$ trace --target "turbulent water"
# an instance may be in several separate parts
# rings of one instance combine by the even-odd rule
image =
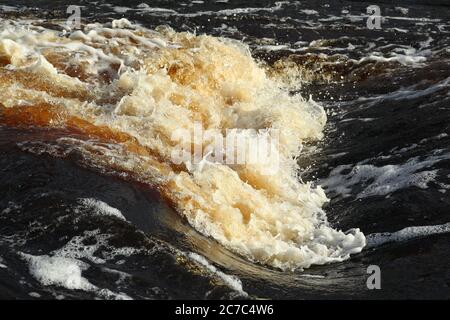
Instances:
[[[378,3],[382,12],[381,29],[372,30],[366,25],[368,3],[319,1],[303,2],[151,2],[81,2],[81,28],[67,23],[69,1],[2,2],[0,6],[0,171],[0,298],[102,298],[106,299],[235,298],[450,298],[449,202],[450,174],[449,122],[450,80],[450,8],[440,3],[427,6],[409,2],[397,4]],[[268,161],[231,164],[206,156],[202,159],[173,162],[174,150],[181,144],[193,150],[211,147],[211,140],[191,141],[198,128],[224,134],[234,128],[237,135],[278,136],[275,148],[277,174],[267,174]],[[366,282],[369,265],[378,265],[382,273],[382,290],[368,290]],[[187,134],[172,138],[179,128]]]

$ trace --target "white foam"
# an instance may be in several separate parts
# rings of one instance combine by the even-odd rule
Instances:
[[[0,5],[0,11],[9,12],[15,12],[21,10],[17,7],[16,7],[5,5]]]
[[[387,243],[394,242],[402,242],[414,239],[433,235],[449,233],[450,231],[450,223],[446,223],[446,224],[426,226],[418,226],[408,227],[398,231],[390,233],[389,232],[381,233],[377,233],[371,234],[367,236],[367,248],[377,247]]]
[[[408,8],[400,7],[395,7],[395,10],[405,15],[407,15],[408,14],[409,10]]]
[[[112,236],[108,234],[103,234],[98,230],[85,231],[82,235],[75,236],[71,239],[62,247],[50,253],[53,255],[76,259],[84,259],[96,264],[103,264],[107,261],[113,260],[117,256],[124,256],[128,257],[135,254],[141,253],[144,249],[129,247],[123,247],[117,248],[108,244],[108,240]],[[161,249],[158,245],[154,245],[152,251],[144,250],[146,254],[150,254],[151,252],[160,250]],[[103,248],[101,255],[97,253],[99,248]],[[86,239],[89,239],[89,244],[86,244]]]
[[[103,215],[114,216],[122,220],[126,220],[121,211],[115,208],[100,200],[92,198],[81,198],[83,199],[79,199],[79,202],[84,205],[95,209],[95,213],[99,215]]]
[[[4,260],[1,256],[0,259],[0,268],[6,269],[8,267],[4,264]]]
[[[408,29],[396,28],[392,28],[392,30],[403,33],[408,33],[409,31]]]
[[[135,8],[128,7],[118,6],[113,7],[113,10],[118,13],[125,13],[129,11],[133,11],[140,12],[147,14],[155,14],[169,16],[173,16],[194,17],[207,15],[228,16],[233,15],[246,14],[258,12],[273,12],[282,9],[283,5],[289,3],[286,1],[277,1],[274,6],[270,7],[250,7],[240,8],[226,9],[215,11],[199,11],[192,13],[182,13],[172,9],[160,8],[156,7],[152,7],[146,4],[139,5]]]
[[[271,51],[276,51],[289,49],[289,46],[287,45],[282,44],[280,45],[260,45],[256,47],[260,50]]]
[[[243,289],[242,283],[240,279],[233,275],[228,275],[219,270],[213,265],[204,257],[194,252],[189,252],[188,257],[200,264],[213,274],[218,277],[227,285],[232,289],[244,296],[248,295]]]
[[[300,277],[311,278],[322,279],[326,278],[325,276],[321,275],[304,274],[301,274]]]
[[[28,295],[34,298],[39,298],[42,296],[38,293],[34,292],[29,292],[29,294]]]
[[[375,96],[371,97],[359,97],[358,100],[361,101],[373,101],[373,104],[377,103],[380,99],[387,100],[393,100],[397,101],[404,100],[411,100],[430,95],[435,93],[450,85],[450,77],[440,80],[440,81],[425,88],[421,88],[417,85],[413,85],[405,88],[401,88],[395,91],[385,94]]]
[[[352,60],[359,64],[363,63],[367,61],[388,62],[397,62],[403,65],[414,65],[422,63],[426,61],[427,57],[419,53],[409,54],[401,54],[393,52],[387,57],[383,56],[379,54],[374,53],[362,58],[358,60]]]
[[[124,18],[123,18],[119,20],[113,20],[112,23],[112,28],[131,28],[133,27],[132,23],[128,20]]]
[[[373,196],[381,196],[390,194],[398,190],[414,186],[423,189],[428,188],[428,183],[436,178],[438,170],[422,170],[428,168],[441,161],[450,159],[450,154],[443,154],[429,156],[422,160],[418,157],[409,159],[406,163],[397,165],[387,165],[379,167],[369,164],[358,163],[357,165],[342,165],[337,167],[330,172],[329,177],[320,181],[321,185],[329,191],[345,196],[350,196],[352,189],[355,185],[363,185],[363,190],[356,195],[356,198],[363,198]],[[347,174],[342,172],[350,170]]]
[[[84,258],[97,264],[101,264],[105,263],[105,259],[103,259],[94,255],[98,248],[103,245],[106,246],[107,244],[107,239],[111,236],[102,234],[97,230],[93,230],[91,231],[85,231],[82,235],[74,237],[62,247],[52,252],[53,255],[72,259],[80,259]],[[95,242],[89,244],[85,244],[84,240],[88,238],[94,238]]]
[[[57,286],[66,288],[72,290],[81,290],[95,293],[101,297],[108,299],[127,300],[131,299],[130,297],[124,294],[118,294],[106,289],[99,288],[91,283],[85,278],[82,275],[82,271],[86,270],[89,266],[89,265],[77,259],[70,258],[59,256],[49,256],[47,255],[35,256],[23,253],[19,253],[22,258],[28,262],[29,266],[29,271],[32,276],[44,286]]]
[[[132,10],[132,9],[128,7],[116,6],[112,9],[116,12],[119,13],[125,13],[130,10]]]
[[[86,269],[87,265],[76,259],[60,257],[50,257],[45,255],[41,256],[35,256],[27,254],[22,254],[22,257],[26,259],[29,263],[29,270],[32,276],[42,284],[45,286],[54,285],[63,287],[69,289],[75,289],[87,291],[91,291],[96,288],[82,276],[82,269]]]
[[[301,9],[303,10],[299,10],[303,13],[307,15],[316,15],[319,13],[315,10],[307,9]]]

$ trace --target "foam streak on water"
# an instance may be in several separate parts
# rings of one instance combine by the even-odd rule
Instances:
[[[298,155],[302,141],[320,139],[326,119],[323,109],[312,101],[305,101],[300,95],[292,95],[274,79],[269,78],[252,58],[247,47],[239,42],[207,36],[197,36],[187,33],[177,33],[167,28],[160,28],[155,31],[132,25],[123,19],[109,25],[91,24],[82,31],[62,33],[29,24],[21,25],[4,21],[0,38],[0,105],[3,123],[12,126],[23,125],[65,127],[103,144],[101,150],[95,144],[85,143],[79,149],[90,158],[92,163],[116,170],[130,172],[138,179],[158,187],[162,195],[200,232],[215,239],[228,248],[254,261],[285,269],[306,268],[313,264],[322,264],[347,259],[350,254],[360,252],[365,244],[365,236],[357,229],[345,233],[331,228],[321,207],[328,200],[321,188],[299,182],[296,173],[298,168],[294,157]],[[264,164],[238,165],[207,163],[202,166],[174,165],[171,161],[171,153],[176,145],[170,138],[173,131],[180,128],[193,132],[194,124],[200,122],[204,129],[216,129],[222,132],[229,128],[252,129],[280,129],[279,149],[280,168],[275,176],[263,175]]]
[[[408,227],[398,231],[390,233],[389,232],[383,233],[376,233],[368,235],[367,237],[368,245],[367,243],[368,248],[377,247],[387,243],[394,242],[402,242],[418,238],[434,235],[442,234],[450,232],[450,223],[440,225],[424,226],[418,226]]]

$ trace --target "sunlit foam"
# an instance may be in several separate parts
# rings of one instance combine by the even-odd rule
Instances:
[[[90,157],[92,163],[133,173],[136,178],[157,186],[161,193],[192,226],[204,235],[212,237],[231,250],[254,261],[283,269],[306,268],[313,264],[322,264],[347,259],[350,254],[360,252],[365,244],[365,236],[356,228],[345,233],[331,228],[321,207],[328,200],[322,188],[298,181],[296,159],[303,141],[321,139],[326,117],[321,106],[298,95],[291,95],[276,79],[270,78],[252,57],[247,46],[240,42],[203,35],[198,36],[188,33],[177,33],[166,27],[149,30],[122,20],[109,25],[90,24],[81,31],[63,33],[34,26],[26,22],[4,24],[0,36],[0,93],[1,123],[13,126],[34,126],[65,127],[91,139],[117,146],[99,149],[87,143],[79,150]],[[171,140],[172,133],[179,128],[191,133],[199,122],[203,130],[215,130],[225,135],[227,129],[252,129],[256,132],[278,132],[277,156],[278,170],[276,175],[264,174],[267,162],[232,164],[206,161],[200,166],[172,162],[171,155],[178,142]]]

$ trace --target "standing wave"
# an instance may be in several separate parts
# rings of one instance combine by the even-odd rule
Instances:
[[[283,269],[307,268],[311,265],[342,261],[361,251],[367,241],[358,228],[343,232],[330,227],[321,206],[328,200],[322,189],[300,181],[296,159],[304,141],[321,139],[326,119],[324,109],[312,100],[306,101],[299,95],[293,95],[275,78],[270,78],[252,57],[247,46],[238,41],[188,33],[178,33],[166,26],[150,30],[123,19],[107,24],[90,24],[73,33],[61,24],[58,31],[42,27],[35,21],[22,22],[0,21],[0,124],[12,126],[40,126],[67,129],[79,138],[64,136],[58,141],[72,144],[95,166],[128,173],[135,179],[157,187],[163,197],[199,232],[216,240],[229,249],[253,261]],[[278,132],[276,148],[277,174],[266,174],[267,160],[241,164],[232,164],[204,159],[199,163],[185,160],[175,164],[172,160],[173,151],[181,144],[207,149],[213,141],[204,138],[197,147],[187,135],[174,142],[173,133],[180,129],[193,135],[198,123],[203,130],[214,130],[225,136],[227,129],[255,130],[256,135],[269,135]]]

